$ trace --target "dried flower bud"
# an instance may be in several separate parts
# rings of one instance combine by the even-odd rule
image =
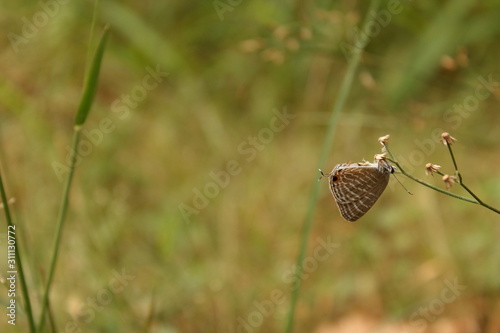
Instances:
[[[441,142],[445,145],[452,145],[453,142],[458,140],[456,139],[449,134],[448,132],[443,132],[441,136]]]
[[[437,173],[441,166],[430,163],[427,163],[426,166],[426,171],[425,171],[427,176],[432,175],[433,177],[433,173]]]
[[[259,51],[264,45],[263,41],[258,39],[249,39],[240,43],[240,49],[242,52],[249,53],[253,53]]]
[[[446,174],[446,175],[443,176],[442,180],[444,181],[447,188],[448,189],[450,189],[454,183],[456,183],[457,178],[455,176],[451,176]]]
[[[289,35],[290,31],[290,30],[288,27],[284,26],[278,26],[273,32],[274,37],[275,37],[279,40],[283,40]]]
[[[377,154],[374,156],[375,162],[378,166],[378,170],[383,173],[394,173],[394,168],[386,159],[386,153],[382,153],[384,154]]]
[[[271,62],[277,65],[279,65],[283,64],[285,60],[285,56],[283,52],[279,50],[270,48],[265,50],[264,50],[261,55],[264,60]]]
[[[391,135],[386,135],[378,138],[378,142],[383,146],[385,146],[387,143],[390,136]]]
[[[301,39],[306,40],[310,40],[312,38],[312,34],[311,29],[305,27],[301,27],[303,28],[300,28],[300,35]]]

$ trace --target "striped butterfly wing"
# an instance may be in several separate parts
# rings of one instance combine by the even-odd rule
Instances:
[[[375,203],[387,186],[391,172],[382,172],[378,169],[376,164],[362,165],[354,164],[350,165],[346,164],[336,165],[329,178],[330,188],[340,212],[344,219],[353,222],[357,220],[365,214]]]

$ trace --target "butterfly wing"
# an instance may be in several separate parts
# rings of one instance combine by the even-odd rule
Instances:
[[[379,171],[377,167],[372,165],[368,166],[360,166],[356,164],[351,166],[348,165],[336,167],[330,176],[330,188],[342,216],[347,220],[353,222],[357,220],[365,214],[375,203],[385,189],[388,183],[390,174]]]

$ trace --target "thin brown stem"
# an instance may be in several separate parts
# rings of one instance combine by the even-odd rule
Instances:
[[[401,173],[407,177],[420,184],[430,188],[441,193],[448,195],[457,199],[463,200],[471,203],[478,204],[479,204],[479,202],[475,200],[458,195],[455,194],[434,186],[419,179],[409,174],[401,167],[397,161],[391,159],[387,159],[387,160],[396,165]]]
[[[474,193],[463,183],[463,179],[461,174],[459,171],[451,146],[451,144],[446,145],[451,156],[455,169],[455,170],[460,186],[464,188],[470,195],[474,197],[479,204],[495,212],[500,214],[500,211],[495,208],[492,207],[485,203]]]
[[[456,173],[458,177],[461,177],[459,173],[457,164],[451,147],[451,143],[447,143],[446,145],[451,156],[453,164],[455,169],[455,173]]]
[[[480,205],[500,214],[499,210],[485,203],[466,186],[463,182],[462,177],[460,173],[450,144],[447,144],[448,150],[450,153],[455,168],[455,172],[458,178],[458,182],[475,200],[466,197],[460,196],[427,183],[411,175],[404,170],[397,161],[389,149],[387,144],[383,143],[384,149],[390,156],[387,160],[396,165],[400,172],[407,177],[419,183],[420,184],[439,192],[455,198],[461,200]],[[443,173],[437,171],[438,174],[443,175]]]

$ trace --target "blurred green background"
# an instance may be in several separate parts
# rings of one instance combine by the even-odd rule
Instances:
[[[293,275],[311,190],[318,175],[317,164],[331,110],[336,101],[356,40],[369,39],[345,106],[337,122],[334,145],[324,172],[340,163],[370,160],[381,150],[376,138],[390,133],[390,145],[398,160],[415,176],[423,179],[426,162],[442,165],[444,173],[454,173],[446,147],[438,143],[435,136],[446,130],[458,139],[453,148],[466,184],[484,201],[499,209],[500,83],[500,3],[496,1],[382,1],[369,31],[360,31],[369,6],[368,1],[170,1],[101,1],[98,28],[89,46],[93,2],[47,0],[37,3],[26,1],[3,2],[0,18],[2,29],[0,104],[0,153],[2,172],[10,196],[17,200],[12,206],[36,315],[51,252],[63,185],[53,165],[65,165],[72,133],[72,124],[80,98],[86,62],[105,22],[112,28],[102,66],[98,92],[85,129],[86,151],[76,171],[50,306],[57,332],[235,332],[283,332],[291,296],[297,278],[303,282],[294,320],[296,332],[500,332],[500,217],[481,206],[455,200],[400,177],[412,197],[393,179],[375,206],[355,224],[342,220],[324,179],[304,263],[304,276]],[[9,325],[2,309],[1,332],[27,332],[25,313],[18,307],[17,326]],[[0,276],[6,277],[6,251],[1,251]],[[0,244],[6,244],[6,224],[3,216]],[[0,294],[1,308],[7,307],[7,287]],[[276,120],[275,114],[291,114],[283,124]],[[443,188],[439,176],[425,179]],[[452,187],[454,194],[467,195],[459,186]],[[157,71],[156,81],[147,77]]]

